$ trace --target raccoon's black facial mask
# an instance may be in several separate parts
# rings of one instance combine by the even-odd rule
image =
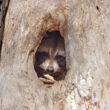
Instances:
[[[45,52],[37,52],[35,56],[36,56],[37,61],[36,64],[38,65],[42,64],[45,60],[49,58],[49,54]]]
[[[40,46],[39,45],[38,50],[35,55],[36,62],[35,63],[35,69],[37,73],[38,77],[42,77],[46,74],[48,74],[54,77],[55,80],[63,80],[65,78],[66,70],[66,61],[65,52],[64,41],[62,37],[60,36],[59,32],[54,33],[50,32],[52,33],[48,33],[48,37],[43,38],[43,39]]]
[[[66,58],[62,56],[59,55],[58,54],[55,58],[61,68],[61,69],[66,70]]]
[[[42,52],[43,53],[37,52],[36,55],[37,62],[36,63],[39,67],[41,65],[45,62],[46,63],[45,61],[48,59],[49,61],[49,58],[51,62],[53,60],[52,64],[51,65],[55,64],[53,63],[55,60],[58,65],[60,69],[65,70],[66,70],[66,58],[62,56],[58,55],[54,57],[56,58],[52,59],[50,59],[50,57],[48,53]],[[48,69],[44,69],[47,71],[48,71]],[[47,63],[48,63],[48,62],[47,61]],[[42,67],[42,69],[43,69],[43,68]],[[53,67],[53,69],[54,69],[54,68]],[[51,73],[51,70],[50,71]],[[54,73],[54,70],[53,71]]]

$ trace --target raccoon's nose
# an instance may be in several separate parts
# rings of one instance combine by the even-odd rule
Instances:
[[[50,72],[54,72],[54,70],[53,66],[48,66],[47,71]]]

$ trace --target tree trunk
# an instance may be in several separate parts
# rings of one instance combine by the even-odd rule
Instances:
[[[6,16],[4,33],[4,37],[2,46],[0,68],[0,110],[109,110],[110,108],[110,52],[110,15],[110,0],[103,0],[99,1],[95,0],[67,0],[60,1],[56,0],[10,0],[8,11]],[[45,32],[52,29],[59,30],[61,34],[65,40],[66,53],[67,67],[67,74],[65,79],[61,81],[57,81],[50,87],[40,81],[34,69],[34,65],[33,60],[37,49]]]

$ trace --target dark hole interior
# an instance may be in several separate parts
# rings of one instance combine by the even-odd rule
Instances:
[[[2,42],[3,38],[4,30],[5,22],[5,18],[7,11],[9,3],[9,0],[0,0],[0,58],[1,56],[2,43],[3,41]]]
[[[64,80],[66,73],[66,60],[65,49],[65,45],[64,40],[59,31],[53,31],[51,32],[46,32],[46,34],[43,38],[35,54],[35,59],[34,68],[36,72],[38,77],[44,79],[42,80],[46,80],[47,83],[53,81],[53,80],[56,81]],[[48,75],[50,77],[44,77]]]
[[[96,9],[99,10],[99,6],[96,6]]]
[[[1,7],[2,1],[0,1],[0,13],[1,11]]]

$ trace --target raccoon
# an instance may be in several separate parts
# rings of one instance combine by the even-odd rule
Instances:
[[[55,32],[47,32],[47,34],[48,36],[43,38],[40,45],[37,50],[36,54],[35,55],[36,62],[35,63],[35,70],[37,73],[38,77],[44,77],[44,75],[48,74],[52,76],[56,81],[63,80],[64,80],[66,73],[66,62],[65,49],[64,40],[58,31],[53,31]]]

